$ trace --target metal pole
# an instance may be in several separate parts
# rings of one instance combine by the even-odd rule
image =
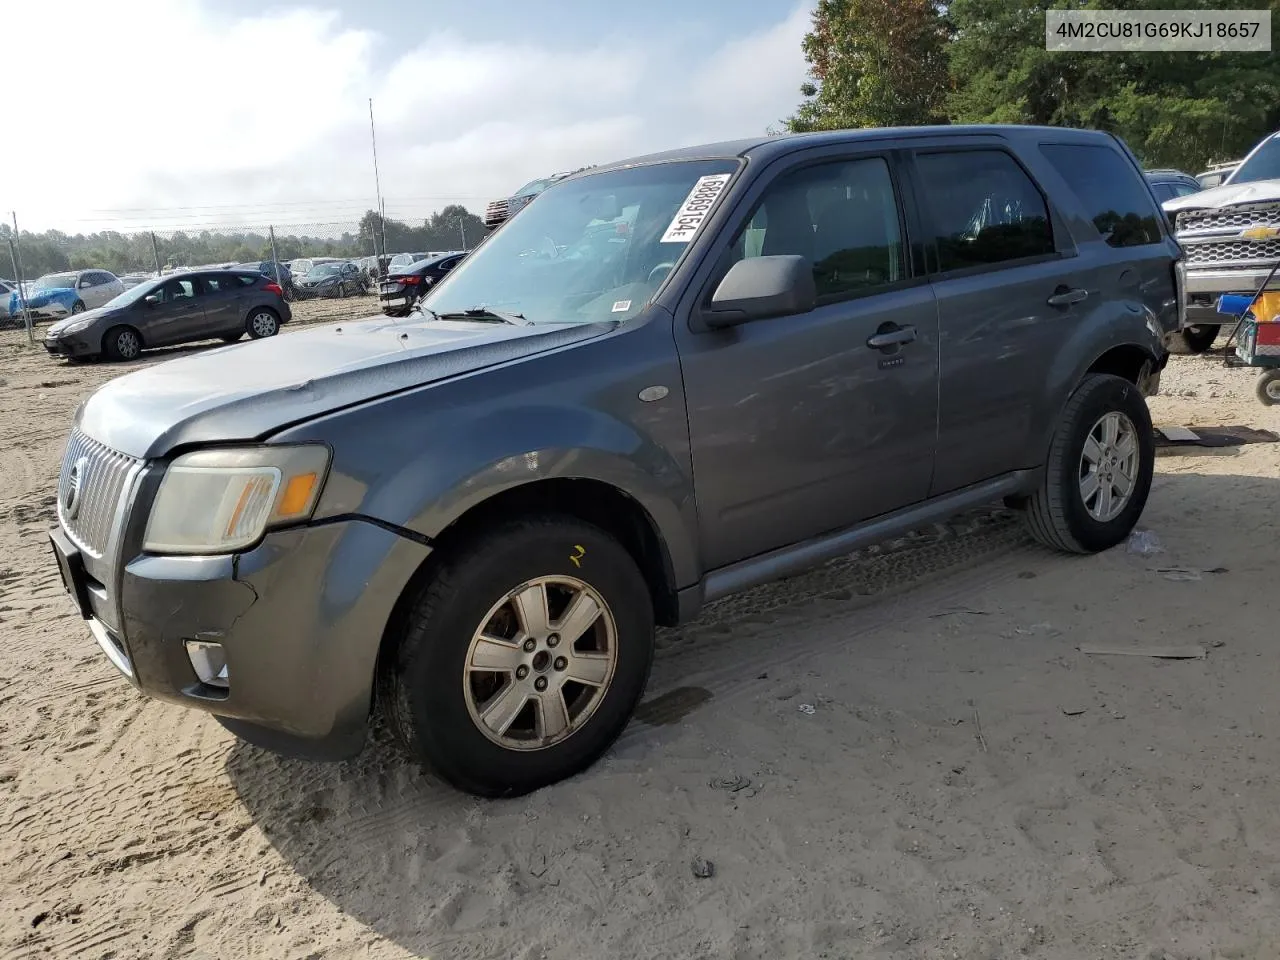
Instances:
[[[376,144],[376,131],[374,123],[374,119],[372,98],[368,98],[371,130],[371,139],[373,162],[375,177],[376,200],[380,219],[383,247],[383,253],[386,254],[385,222],[385,206],[382,198],[380,186],[380,177],[378,168]]]
[[[31,321],[21,278],[21,272],[18,267],[15,242],[11,236],[9,240],[9,247],[15,276],[18,286],[18,299],[25,321],[25,326],[28,333],[29,341],[33,340],[31,332]]]
[[[156,269],[156,276],[159,277],[163,275],[162,267],[159,254],[157,238],[153,230],[150,234],[153,249],[153,253]]]
[[[280,287],[283,295],[285,289],[281,280],[279,259],[276,250],[276,246],[273,225],[269,225],[269,240],[276,285]]]
[[[462,240],[462,250],[465,252],[467,248],[467,243],[465,231],[465,227],[463,219],[459,216],[458,223]]]
[[[17,281],[19,285],[19,301],[22,306],[29,343],[34,343],[33,323],[28,302],[25,293],[25,279],[21,257],[20,246],[20,235],[15,210],[12,213],[14,232],[11,242],[11,253],[13,258]]]

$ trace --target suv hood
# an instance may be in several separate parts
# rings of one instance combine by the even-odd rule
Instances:
[[[180,444],[259,440],[288,425],[380,397],[593,338],[616,328],[616,323],[514,326],[484,323],[431,321],[393,322],[380,318],[325,326],[213,350],[165,362],[113,379],[88,398],[76,414],[76,424],[89,436],[122,453],[144,459],[164,456]]]
[[[1215,209],[1237,205],[1274,202],[1280,202],[1280,180],[1264,180],[1244,183],[1223,185],[1167,201],[1162,206],[1167,213],[1175,213],[1192,209]]]

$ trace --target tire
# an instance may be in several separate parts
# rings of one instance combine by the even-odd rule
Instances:
[[[245,330],[253,340],[274,336],[278,333],[280,324],[278,315],[273,310],[263,307],[251,311],[245,322]]]
[[[1103,374],[1088,374],[1069,399],[1051,444],[1041,485],[1026,502],[1025,517],[1031,534],[1044,545],[1065,552],[1085,554],[1108,549],[1126,540],[1142,513],[1150,491],[1155,460],[1154,433],[1148,408],[1137,386],[1121,377]],[[1118,467],[1110,465],[1105,431],[1107,422],[1120,427],[1113,449],[1120,462]],[[1125,472],[1124,468],[1131,442],[1133,459],[1129,460],[1130,486],[1122,503],[1116,505]],[[1086,455],[1086,442],[1093,438],[1090,457],[1100,457],[1102,466],[1092,465]],[[1104,489],[1112,496],[1111,511],[1104,510]],[[1085,496],[1091,485],[1097,492]]]
[[[71,312],[74,315],[85,312],[87,306],[81,301],[77,300],[73,305]]]
[[[1167,347],[1171,354],[1186,355],[1197,355],[1205,353],[1211,349],[1220,332],[1221,326],[1217,324],[1201,324],[1185,328],[1172,335],[1168,338]]]
[[[244,331],[233,334],[227,334],[220,337],[223,342],[229,344],[235,343],[241,340],[244,335]]]
[[[143,345],[141,336],[134,328],[126,326],[119,326],[109,330],[103,337],[103,351],[108,358],[117,361],[129,361],[136,360],[140,355]]]
[[[599,758],[622,732],[646,685],[654,651],[654,613],[647,585],[631,556],[604,531],[570,517],[542,516],[500,522],[447,554],[414,598],[398,628],[398,645],[380,666],[379,703],[389,726],[409,754],[462,790],[485,797],[518,796],[578,773]],[[525,637],[512,597],[520,587],[543,597],[552,617],[546,630],[532,630],[532,646],[487,644],[512,669],[494,672],[466,668],[482,626],[488,635]],[[559,645],[553,629],[562,624],[562,586],[576,584],[594,593],[603,609],[581,638]],[[536,744],[547,731],[538,721],[541,697],[529,684],[558,678],[569,726],[547,746]],[[502,701],[503,691],[518,693],[522,705],[504,729],[484,729],[480,713]],[[613,653],[613,657],[578,659],[578,669],[568,659],[586,652],[583,642]],[[577,684],[570,679],[575,669],[602,677],[600,685]],[[538,584],[548,578],[554,582],[541,594]],[[605,660],[613,664],[605,677]]]
[[[1263,371],[1258,377],[1255,383],[1255,393],[1258,399],[1263,405],[1272,406],[1280,403],[1280,368],[1274,368]]]

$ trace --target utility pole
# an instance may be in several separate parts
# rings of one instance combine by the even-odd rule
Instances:
[[[154,230],[150,234],[153,251],[153,255],[156,268],[156,274],[157,278],[163,275],[162,265],[160,259],[157,240]]]
[[[465,253],[467,249],[467,243],[465,231],[465,225],[463,219],[459,216],[458,221],[462,242],[462,249]]]
[[[374,123],[373,105],[372,98],[368,98],[371,129],[371,139],[373,162],[375,177],[376,200],[379,217],[379,223],[382,239],[382,254],[387,255],[385,229],[385,205],[382,198],[380,186],[380,177],[378,167],[376,145],[376,131]]]

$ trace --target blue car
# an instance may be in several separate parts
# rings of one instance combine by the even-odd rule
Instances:
[[[43,275],[31,285],[27,295],[27,306],[34,319],[58,319],[102,306],[124,291],[124,286],[118,278],[109,272],[100,270],[83,270]],[[9,296],[9,311],[11,315],[21,314],[21,303],[16,291]]]

